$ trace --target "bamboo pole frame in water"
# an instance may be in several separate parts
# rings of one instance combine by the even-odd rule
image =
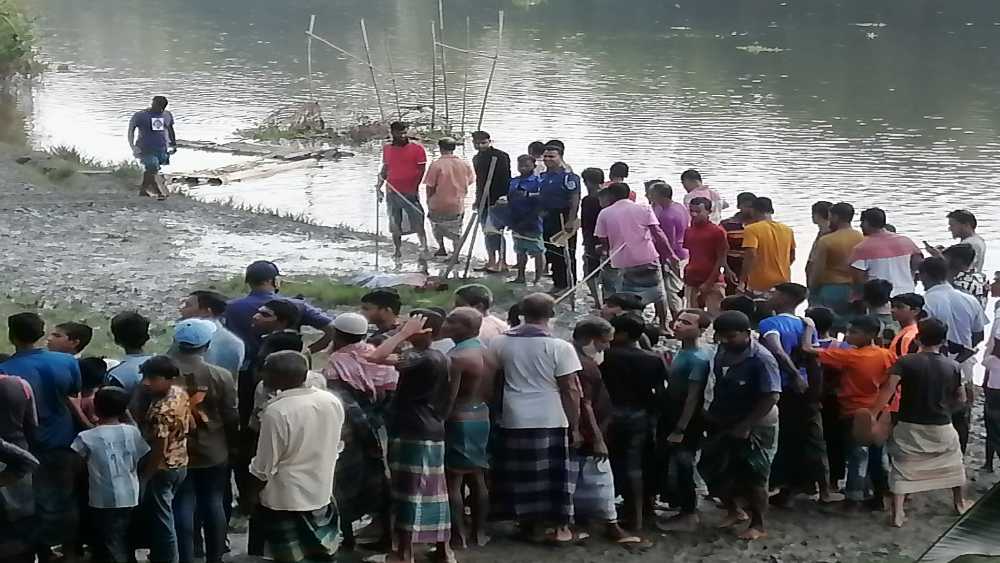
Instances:
[[[446,51],[441,47],[442,88],[444,103],[444,119],[450,131],[451,128],[448,92]],[[443,43],[444,40],[445,26],[444,19],[443,0],[438,0],[439,24],[440,38]],[[439,44],[435,38],[434,44]]]
[[[376,77],[375,68],[373,64],[370,50],[368,36],[364,19],[362,17],[360,24],[365,52],[376,96],[380,114],[381,121],[385,122],[386,120],[379,87]]]
[[[463,147],[466,133],[467,103],[470,58],[467,54],[465,61],[462,100],[461,130],[463,141]],[[467,15],[466,20],[466,46],[467,50],[471,50],[471,26],[470,19]]]
[[[310,21],[307,36],[307,82],[311,101],[315,101],[315,97],[313,85],[312,46],[312,34],[314,30],[316,17],[314,13],[310,17]]]
[[[437,106],[437,92],[436,85],[437,63],[437,49],[436,26],[435,21],[431,20],[432,44],[432,108],[431,121],[430,125],[432,130],[435,129]]]
[[[482,130],[482,125],[485,113],[487,101],[493,80],[494,79],[502,41],[504,20],[504,13],[502,9],[498,13],[498,34],[497,45],[484,95],[483,101],[477,126],[477,130]]]
[[[387,74],[386,71],[368,62],[356,55],[334,44],[322,37],[306,30],[306,35],[324,44],[349,58],[354,60],[361,64],[368,66],[375,71],[382,74]]]
[[[388,33],[386,33],[385,45],[388,70],[390,75],[390,79],[393,89],[396,109],[397,121],[402,119],[398,88],[393,66],[390,46],[389,45]]]

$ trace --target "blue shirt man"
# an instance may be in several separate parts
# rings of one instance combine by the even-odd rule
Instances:
[[[744,421],[751,413],[759,396],[771,393],[781,393],[781,379],[777,362],[771,353],[756,341],[751,341],[743,351],[736,352],[720,346],[713,361],[712,370],[715,380],[713,396],[708,412],[713,419],[724,428]]]
[[[758,329],[762,339],[766,339],[772,334],[778,337],[782,349],[789,358],[794,358],[801,344],[806,327],[805,323],[801,318],[791,314],[783,313],[761,320]],[[782,386],[787,389],[790,384],[788,375],[782,370]],[[807,376],[805,368],[799,367],[798,372],[803,381],[807,381]],[[819,342],[814,333],[813,340],[813,345],[818,346]]]
[[[508,225],[515,233],[527,236],[541,236],[542,232],[541,204],[540,195],[541,179],[534,175],[511,178],[508,195],[509,216]]]
[[[579,176],[563,169],[548,170],[540,175],[540,185],[539,189],[542,207],[547,210],[569,210],[572,206],[574,197],[579,199],[581,182]]]
[[[261,335],[253,327],[252,318],[259,308],[271,300],[282,297],[278,296],[277,279],[280,273],[276,265],[268,261],[256,261],[247,267],[245,279],[251,290],[247,296],[230,301],[227,305],[224,318],[226,328],[242,340],[245,347],[243,369],[247,369],[256,357],[260,347]],[[328,345],[333,335],[333,319],[317,308],[301,300],[285,298],[298,306],[301,313],[301,324],[313,327],[324,332],[325,336],[310,346],[310,351],[319,352]]]
[[[76,431],[72,415],[67,404],[69,396],[79,393],[81,385],[81,376],[77,359],[69,354],[54,352],[38,348],[17,351],[8,361],[0,363],[0,372],[17,376],[28,382],[35,397],[38,419],[38,426],[34,442],[40,450],[65,448],[70,446],[76,436]]]
[[[167,99],[162,96],[155,96],[150,108],[136,112],[130,120],[128,130],[128,138],[130,146],[136,156],[153,155],[166,155],[168,147],[176,146],[176,137],[174,131],[174,120],[172,114],[165,109],[167,105]],[[138,131],[138,138],[134,136]]]

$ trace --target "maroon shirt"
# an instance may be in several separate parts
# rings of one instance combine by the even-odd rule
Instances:
[[[711,279],[716,278],[721,282],[722,278],[717,267],[720,255],[722,244],[726,239],[726,232],[722,227],[710,222],[700,224],[691,224],[685,233],[684,246],[689,252],[689,260],[684,272],[684,283],[689,286],[699,286]]]

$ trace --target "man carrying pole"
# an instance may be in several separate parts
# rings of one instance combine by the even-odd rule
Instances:
[[[511,162],[508,154],[492,146],[492,141],[489,133],[482,131],[472,132],[472,137],[477,153],[473,158],[473,163],[476,174],[476,197],[475,208],[483,210],[479,216],[483,229],[488,260],[484,268],[485,272],[497,272],[506,270],[507,266],[502,228],[490,220],[490,210],[500,198],[507,195],[511,177]],[[496,162],[492,176],[490,175],[491,165],[494,158]]]
[[[426,152],[420,144],[410,142],[407,134],[409,126],[406,122],[395,121],[390,126],[392,142],[383,146],[383,163],[376,186],[376,192],[380,201],[384,196],[381,188],[385,183],[389,189],[387,205],[394,248],[394,257],[399,260],[402,256],[401,247],[403,235],[417,233],[424,255],[429,252],[427,237],[424,225],[425,213],[419,199],[419,186],[423,178],[427,165]]]

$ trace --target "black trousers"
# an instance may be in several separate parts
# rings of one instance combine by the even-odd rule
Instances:
[[[576,260],[576,253],[577,237],[575,233],[568,241],[568,245],[563,247],[546,243],[546,260],[550,266],[553,277],[553,284],[555,288],[566,289],[576,282],[577,277]],[[569,209],[561,210],[547,210],[543,222],[543,237],[546,242],[563,230],[564,223],[569,220]],[[570,260],[568,266],[566,260],[567,254]]]
[[[964,455],[966,451],[969,439],[971,418],[971,407],[966,406],[961,410],[952,414],[952,422],[959,436],[961,450]]]

